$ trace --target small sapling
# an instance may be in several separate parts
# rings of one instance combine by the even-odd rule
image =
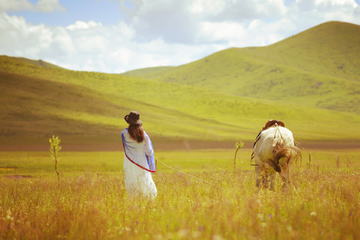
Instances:
[[[58,171],[58,166],[57,168],[59,157],[58,158],[60,149],[61,151],[61,146],[59,146],[61,140],[56,136],[56,138],[53,134],[52,138],[49,139],[50,144],[50,148],[51,156],[55,163],[55,170],[57,174],[58,180],[58,181],[60,180],[59,177],[60,173]]]

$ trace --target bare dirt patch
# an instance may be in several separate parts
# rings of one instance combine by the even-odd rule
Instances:
[[[29,175],[6,175],[5,178],[15,179],[24,178],[33,178],[33,176]]]
[[[187,151],[203,149],[235,149],[235,142],[200,142],[188,141],[182,140],[184,141],[170,142],[153,142],[154,149],[158,151],[162,151],[183,150]],[[116,143],[80,144],[61,144],[63,151],[123,151],[123,147],[121,141]],[[321,149],[328,150],[335,149],[333,150],[346,149],[360,149],[360,142],[300,142],[303,149]],[[49,145],[35,145],[25,144],[23,145],[4,145],[0,146],[0,151],[49,151]],[[253,142],[245,142],[244,148],[252,148]]]

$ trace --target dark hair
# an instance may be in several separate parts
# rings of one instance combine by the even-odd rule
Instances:
[[[143,142],[144,138],[144,130],[142,126],[140,125],[130,124],[128,128],[128,132],[131,138],[137,142],[139,143]]]

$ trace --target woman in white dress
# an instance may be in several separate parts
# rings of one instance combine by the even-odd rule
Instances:
[[[149,136],[144,130],[142,126],[142,121],[139,119],[140,115],[137,111],[132,111],[124,117],[125,120],[130,126],[122,131],[122,139],[124,150],[124,161],[125,185],[127,193],[131,196],[144,196],[152,198],[155,198],[157,194],[157,190],[151,174],[156,171],[153,146]]]

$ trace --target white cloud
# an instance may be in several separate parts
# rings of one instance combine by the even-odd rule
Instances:
[[[355,8],[354,9],[354,14],[356,17],[360,17],[360,6],[359,5]]]
[[[190,11],[188,7],[192,0],[173,1],[171,0],[142,0],[140,1],[135,1],[136,3],[134,8],[127,11],[130,17],[129,21],[127,23],[136,31],[136,39],[140,41],[149,40],[155,40],[160,38],[167,42],[178,43],[193,44],[196,38],[196,32],[198,28],[198,22],[195,17]]]
[[[353,0],[301,0],[296,0],[296,5],[301,12],[311,11],[315,10],[323,12],[328,12],[340,10],[344,12],[345,14],[348,10],[353,9],[357,7],[357,3]]]
[[[295,23],[299,32],[311,27],[327,21],[341,21],[348,22],[356,24],[360,24],[360,19],[356,12],[358,6],[354,0],[319,0],[315,1],[311,0],[297,0],[294,6],[291,10],[288,17],[290,19]]]
[[[101,23],[97,23],[93,21],[89,21],[88,23],[81,21],[76,21],[75,24],[70,25],[67,27],[66,28],[70,30],[72,30],[87,29],[93,27],[102,26],[102,24]]]
[[[245,22],[255,18],[273,18],[280,17],[286,14],[287,10],[284,4],[283,0],[197,0],[184,0],[180,1],[166,0],[140,0],[132,1],[133,5],[131,8],[126,6],[126,0],[119,0],[122,4],[123,9],[126,9],[125,13],[129,16],[127,23],[136,31],[136,39],[140,41],[144,41],[144,39],[153,40],[160,38],[169,43],[200,44],[205,43],[198,41],[204,37],[199,37],[198,32],[208,23],[217,23],[213,25],[214,27],[225,22],[234,26],[232,23],[244,24]]]
[[[23,17],[9,16],[5,13],[1,13],[0,16],[0,31],[8,33],[1,36],[0,41],[0,51],[4,54],[26,57],[36,59],[40,58],[47,59],[51,59],[55,57],[60,58],[72,53],[72,41],[66,31],[61,27],[47,27],[43,24],[35,25],[26,22],[26,21]]]
[[[107,46],[109,45],[109,40],[99,35],[90,36],[83,35],[85,36],[80,36],[76,38],[75,39],[76,44],[77,48],[78,51],[87,54],[85,53],[98,52],[103,52],[107,50]]]
[[[225,1],[219,0],[194,0],[188,8],[193,14],[202,14],[211,15],[209,16],[217,15],[224,11],[226,5]]]
[[[220,8],[221,10],[216,15],[212,13],[212,16],[207,16],[207,21],[234,21],[239,22],[251,19],[264,18],[275,18],[280,17],[286,14],[287,10],[283,0],[222,0],[224,7]],[[202,2],[206,7],[207,1]]]
[[[111,25],[106,25],[98,21],[84,21],[80,19],[67,26],[51,26],[43,24],[32,24],[21,16],[10,16],[3,11],[21,11],[26,9],[33,11],[57,11],[62,9],[58,1],[48,1],[40,0],[35,6],[26,0],[8,1],[0,0],[0,32],[7,33],[0,35],[0,54],[25,57],[33,59],[42,59],[69,69],[115,73],[141,68],[148,67],[185,64],[194,61],[218,51],[231,47],[264,46],[277,42],[283,39],[326,21],[337,20],[360,24],[360,7],[352,0],[297,0],[286,7],[283,0],[184,0],[180,1],[168,0],[131,0],[132,6],[124,0],[119,0],[122,5],[122,11],[128,15],[120,21]]]
[[[59,0],[39,0],[36,5],[36,9],[41,12],[47,12],[47,13],[55,11],[65,11],[65,8],[60,5]]]
[[[13,12],[17,12],[23,10],[32,10],[34,7],[34,5],[27,0],[0,0],[0,12],[6,12],[10,11]]]
[[[11,12],[30,11],[41,12],[45,12],[49,13],[55,11],[65,11],[65,9],[59,2],[59,0],[39,0],[36,5],[35,5],[27,0],[0,0],[0,12]]]
[[[203,22],[201,25],[201,30],[200,34],[203,39],[204,37],[203,41],[207,40],[210,42],[227,42],[230,40],[234,41],[235,40],[241,40],[244,36],[246,33],[246,29],[241,25],[243,24],[235,23],[231,23],[223,22],[217,23],[207,22]]]
[[[52,29],[51,44],[47,50],[52,55],[56,56],[60,58],[68,58],[72,56],[72,53],[75,49],[73,45],[73,40],[72,38],[66,30],[62,27],[57,27],[54,29]]]
[[[315,3],[318,6],[323,5],[340,6],[349,5],[353,7],[356,7],[357,5],[355,1],[353,0],[316,0]]]

